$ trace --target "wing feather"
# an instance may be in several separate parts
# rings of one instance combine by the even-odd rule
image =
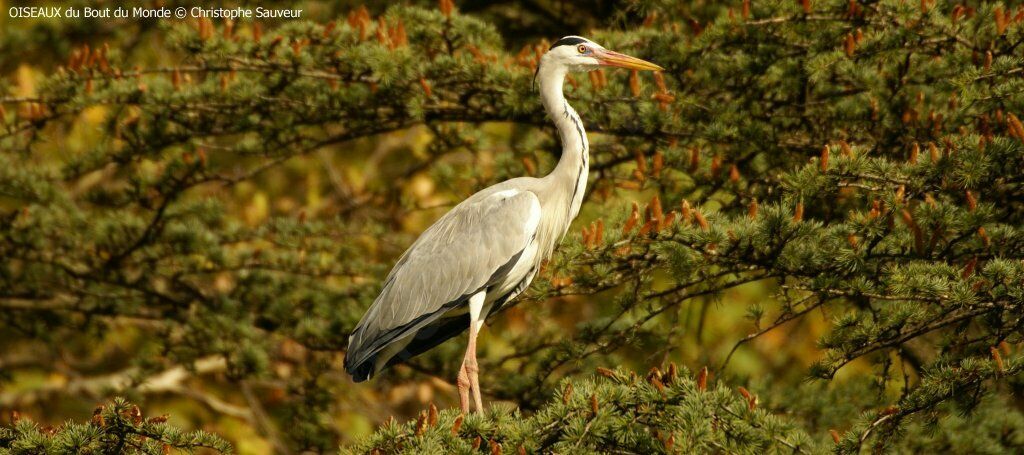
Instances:
[[[360,321],[350,338],[345,369],[355,368],[373,356],[393,341],[415,332],[452,309],[465,304],[468,297],[505,279],[520,254],[532,240],[540,220],[540,202],[534,193],[522,190],[493,188],[476,194],[455,207],[426,230],[400,258],[385,280],[384,286],[380,294]]]

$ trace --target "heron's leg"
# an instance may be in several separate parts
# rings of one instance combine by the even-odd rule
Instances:
[[[475,407],[478,413],[483,413],[483,406],[481,396],[481,391],[479,381],[479,369],[476,356],[476,340],[482,326],[483,320],[471,323],[470,334],[472,347],[470,365],[472,366],[468,369],[471,388],[473,396]]]
[[[476,353],[477,343],[477,337],[483,324],[481,314],[486,294],[481,291],[470,298],[469,307],[470,321],[469,340],[467,348],[466,357],[464,361],[466,371],[468,375],[473,397],[475,407],[477,412],[482,413],[483,409],[479,379],[479,370]]]
[[[469,410],[469,390],[471,385],[465,359],[460,367],[457,379],[457,386],[460,398],[460,407],[463,414],[468,414]]]

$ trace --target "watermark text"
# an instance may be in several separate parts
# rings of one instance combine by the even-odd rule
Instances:
[[[24,18],[96,19],[121,18],[146,19],[177,19],[200,18],[240,20],[241,19],[302,19],[303,9],[267,8],[262,6],[225,8],[217,7],[208,8],[199,6],[170,8],[164,7],[96,7],[82,6],[58,7],[14,6],[7,9],[8,17],[17,19]]]

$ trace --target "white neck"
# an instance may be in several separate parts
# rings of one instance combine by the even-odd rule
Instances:
[[[553,121],[559,134],[562,145],[562,153],[556,168],[544,178],[551,181],[552,185],[565,192],[566,202],[569,207],[565,222],[567,228],[569,223],[578,214],[585,190],[589,169],[589,143],[582,122],[576,112],[566,101],[563,94],[563,84],[567,71],[565,66],[549,62],[546,66],[543,58],[537,76],[542,102],[546,111]]]

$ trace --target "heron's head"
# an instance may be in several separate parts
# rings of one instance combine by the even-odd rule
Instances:
[[[604,66],[625,68],[635,70],[663,71],[662,67],[644,60],[609,50],[594,42],[578,36],[567,36],[555,42],[541,60],[540,67],[551,66],[559,66],[564,67],[566,71],[579,72],[591,71]]]

